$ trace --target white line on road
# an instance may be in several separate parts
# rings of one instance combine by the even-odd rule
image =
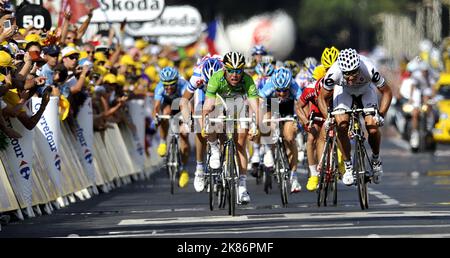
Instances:
[[[163,218],[141,219],[131,219],[123,220],[118,223],[119,226],[131,226],[154,225],[186,224],[194,224],[199,223],[203,224],[207,223],[226,222],[272,221],[287,220],[322,220],[337,219],[354,218],[352,219],[383,218],[410,217],[450,217],[450,212],[414,211],[392,211],[388,212],[345,212],[323,213],[308,213],[286,214],[271,214],[267,216],[262,215],[260,216],[238,216],[234,217],[228,216],[215,216],[193,217],[181,217]]]
[[[387,206],[394,205],[400,205],[400,202],[394,199],[389,196],[378,191],[376,191],[370,188],[368,188],[369,192],[369,194],[373,195],[378,198],[382,200],[385,204],[383,204]]]
[[[291,226],[287,228],[283,226],[279,227],[275,226],[268,228],[264,228],[260,229],[256,228],[248,228],[218,229],[205,231],[187,232],[164,232],[155,230],[139,233],[135,231],[125,232],[127,231],[117,232],[110,232],[109,235],[93,236],[81,236],[88,238],[112,238],[135,237],[180,237],[206,235],[235,235],[242,236],[242,234],[259,234],[263,233],[270,234],[282,232],[284,233],[289,232],[300,232],[323,231],[344,231],[342,230],[359,232],[362,230],[381,230],[386,229],[390,230],[395,229],[413,229],[440,228],[438,229],[446,228],[450,228],[450,225],[435,224],[433,225],[384,225],[362,226],[357,226],[353,225],[338,225],[330,227],[301,227]],[[438,234],[427,234],[423,236],[438,237],[448,237],[450,234]],[[405,237],[420,237],[412,231],[411,235],[406,234],[400,236]],[[347,235],[342,237],[358,237],[367,238],[368,236]],[[396,235],[376,235],[380,237],[395,237]],[[110,234],[115,233],[117,234]]]

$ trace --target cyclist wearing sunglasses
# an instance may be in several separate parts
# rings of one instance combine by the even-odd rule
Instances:
[[[258,114],[258,92],[254,82],[250,75],[244,73],[245,61],[245,57],[241,54],[237,52],[230,52],[225,55],[223,61],[225,69],[215,73],[209,80],[206,92],[206,98],[203,112],[203,116],[209,115],[215,108],[218,96],[226,101],[228,99],[238,100],[246,97],[252,113]],[[240,174],[238,190],[242,204],[246,204],[250,202],[250,197],[248,193],[246,185],[247,175],[247,167],[248,159],[246,149],[246,143],[248,134],[252,138],[258,134],[257,130],[248,130],[246,123],[241,123],[238,132],[238,138],[236,143],[239,159],[239,168]],[[220,148],[218,139],[216,133],[209,133],[205,132],[205,126],[202,121],[203,128],[201,133],[207,137],[211,148],[211,154],[209,166],[213,169],[217,169],[221,166],[220,159]],[[237,113],[239,114],[242,107],[238,107]]]
[[[175,105],[177,100],[179,101],[189,84],[189,82],[180,77],[177,69],[170,67],[166,67],[159,72],[160,81],[155,90],[155,101],[153,113],[153,121],[158,122],[156,118],[156,114],[163,115],[170,115],[174,116],[180,112],[179,107],[172,107],[172,103]],[[161,141],[157,151],[161,158],[167,154],[167,138],[169,127],[169,121],[163,120],[160,125],[160,133]],[[188,136],[187,132],[180,132],[180,146],[182,157],[182,163],[187,164],[189,156],[189,149]],[[179,180],[180,189],[186,187],[189,181],[189,175],[182,165]]]
[[[194,97],[193,109],[194,107],[194,113],[202,109],[205,99],[205,92],[209,81],[213,74],[223,69],[223,64],[220,56],[214,56],[206,55],[195,67],[191,79],[186,91],[184,92],[181,104],[181,108],[185,121],[190,121],[191,105],[189,105],[189,101]],[[197,133],[195,138],[196,152],[196,158],[197,162],[194,183],[194,187],[197,192],[202,192],[205,188],[204,165],[204,159],[206,148],[206,144],[205,140],[201,135],[201,133]]]
[[[280,114],[281,118],[289,116],[292,117],[296,112],[296,101],[299,101],[302,91],[302,90],[293,79],[292,72],[288,69],[283,67],[276,70],[269,80],[259,92],[259,96],[263,99],[263,105],[266,105],[268,112],[264,115],[264,119],[271,119],[274,111]],[[295,141],[297,130],[297,124],[294,122],[285,122],[283,128],[282,134],[284,139],[291,170],[291,193],[297,193],[301,191],[301,186],[298,180],[297,170],[298,154],[297,146]],[[264,156],[264,165],[269,169],[274,167],[274,161],[272,149],[273,142],[269,142],[265,147],[266,152]],[[273,100],[279,102],[279,110],[276,110],[272,105]]]
[[[333,110],[348,110],[352,107],[353,97],[351,96],[361,97],[363,108],[377,107],[379,110],[378,114],[374,116],[370,115],[365,116],[365,123],[369,134],[368,141],[372,150],[373,182],[377,184],[380,183],[383,172],[382,163],[379,156],[381,140],[381,136],[379,127],[384,125],[384,116],[387,112],[391,103],[392,97],[392,92],[390,87],[372,63],[365,57],[360,55],[353,49],[346,49],[339,53],[337,62],[333,64],[325,76],[323,90],[321,90],[319,98],[319,107],[323,115],[327,113],[328,101],[333,95]],[[353,174],[353,166],[350,157],[351,147],[348,135],[349,119],[349,115],[338,115],[336,119],[338,126],[338,136],[345,165],[345,173],[343,177],[344,184],[349,185],[353,185],[354,181]],[[381,99],[379,105],[376,89],[381,93]]]

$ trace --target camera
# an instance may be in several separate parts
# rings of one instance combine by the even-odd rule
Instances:
[[[9,20],[5,20],[3,24],[4,29],[6,30],[10,28],[11,28],[12,24],[11,26],[11,21]]]

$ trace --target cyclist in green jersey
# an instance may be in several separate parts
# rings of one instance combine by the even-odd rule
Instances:
[[[230,52],[225,55],[223,60],[224,66],[224,70],[216,72],[210,79],[207,87],[205,104],[203,110],[203,117],[210,114],[216,108],[216,100],[221,98],[227,112],[234,112],[236,107],[238,113],[245,112],[244,103],[250,104],[251,114],[255,113],[258,118],[258,92],[254,82],[250,75],[244,73],[245,59],[242,54],[235,52]],[[239,158],[239,167],[240,175],[238,192],[239,190],[240,199],[243,204],[250,203],[250,198],[246,186],[248,157],[246,151],[246,142],[248,135],[251,139],[258,134],[258,130],[255,128],[249,131],[246,123],[240,123],[240,127],[237,134],[236,144]],[[211,147],[211,153],[209,165],[212,169],[218,169],[221,167],[220,158],[220,148],[217,135],[217,132],[205,132],[205,126],[203,126],[202,134],[206,136]],[[235,105],[245,98],[247,101],[241,101],[240,105]]]

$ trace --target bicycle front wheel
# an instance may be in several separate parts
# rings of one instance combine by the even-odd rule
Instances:
[[[227,193],[229,208],[229,215],[234,216],[235,216],[236,202],[236,195],[237,197],[236,188],[236,184],[235,175],[236,175],[235,158],[234,147],[231,142],[231,144],[227,145],[226,167],[227,171],[226,175],[227,179]]]
[[[368,181],[366,178],[366,169],[367,167],[365,163],[365,159],[363,147],[361,142],[357,142],[356,146],[355,155],[355,159],[356,164],[355,168],[357,180],[357,184],[359,201],[361,209],[364,210],[369,208],[368,201],[368,189],[367,185]]]
[[[277,150],[278,153],[276,162],[277,164],[276,169],[281,197],[282,203],[283,206],[286,207],[288,203],[288,195],[289,187],[288,183],[289,177],[289,167],[287,157],[285,150],[281,145],[282,144],[278,143]]]
[[[214,206],[215,200],[214,202],[215,196],[214,187],[216,183],[214,179],[214,175],[213,175],[212,171],[207,171],[209,172],[208,179],[207,178],[208,184],[207,182],[208,187],[207,189],[209,193],[209,202],[210,210],[212,211],[214,210]]]

